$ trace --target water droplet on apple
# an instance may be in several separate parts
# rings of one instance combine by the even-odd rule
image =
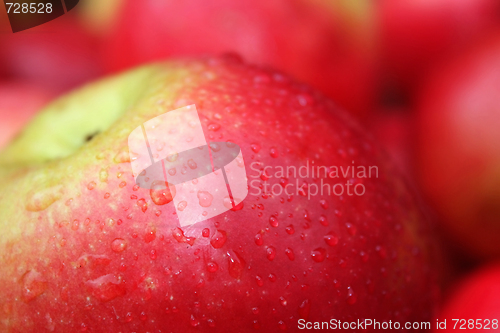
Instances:
[[[209,192],[205,191],[198,191],[197,195],[199,202],[200,206],[204,207],[208,207],[211,205],[213,198],[213,197]]]
[[[99,173],[99,180],[102,182],[107,182],[108,180],[108,173],[106,169],[101,169]]]
[[[271,261],[274,260],[274,259],[276,255],[276,249],[272,246],[270,246],[266,249],[267,259]]]
[[[87,188],[88,190],[92,190],[96,187],[96,183],[93,181],[92,181],[87,184]]]
[[[62,197],[62,189],[63,189],[62,185],[58,185],[50,187],[32,193],[29,195],[26,204],[26,210],[33,212],[37,212],[45,210],[47,208]]]
[[[176,195],[176,191],[175,186],[164,181],[157,180],[152,183],[150,191],[150,196],[153,202],[157,205],[164,205],[170,203]]]
[[[210,229],[208,228],[204,228],[202,231],[202,236],[206,238],[207,237],[209,237],[210,233]]]
[[[353,305],[357,302],[357,298],[354,292],[351,287],[348,287],[347,297],[346,300],[347,304],[352,305]]]
[[[114,159],[113,159],[115,163],[126,163],[131,161],[130,159],[130,155],[128,149],[120,152],[115,155]]]
[[[270,156],[274,158],[277,158],[279,155],[278,151],[276,147],[271,147],[270,150]]]
[[[108,274],[97,278],[93,280],[88,280],[85,284],[92,289],[92,295],[99,300],[103,302],[106,302],[116,298],[117,297],[125,295],[126,291],[125,286],[120,279],[113,274]]]
[[[322,248],[317,248],[311,252],[311,256],[314,261],[317,262],[323,262],[326,256],[326,250]]]
[[[227,238],[227,234],[225,231],[221,230],[217,230],[214,235],[212,235],[210,242],[213,247],[217,249],[222,247],[226,242]]]
[[[277,218],[275,217],[277,216],[271,215],[269,219],[270,225],[273,227],[278,227],[279,223]]]
[[[187,162],[188,165],[190,169],[194,169],[193,170],[197,168],[197,164],[196,163],[193,159],[189,159]]]
[[[212,273],[216,272],[218,269],[218,264],[214,262],[208,262],[207,265],[207,270]]]
[[[294,226],[291,224],[285,228],[286,232],[290,235],[294,234],[295,230],[294,231]]]
[[[22,294],[23,298],[26,302],[30,302],[45,292],[48,286],[47,282],[44,278],[41,273],[33,269],[25,273],[22,278],[22,287],[23,285]]]
[[[119,238],[117,238],[113,240],[111,244],[111,249],[115,252],[119,253],[124,251],[125,250],[127,246],[127,242],[123,239]]]
[[[287,248],[285,251],[286,254],[291,261],[294,261],[295,257],[293,250],[291,248]]]
[[[259,144],[255,143],[253,144],[251,144],[251,149],[254,153],[258,153],[259,152],[261,148]]]
[[[326,235],[324,237],[325,242],[330,246],[334,246],[338,244],[339,240],[339,239],[335,232],[331,231]]]
[[[242,257],[238,254],[232,250],[228,250],[230,251],[227,251],[228,261],[228,271],[230,276],[236,279],[240,279],[245,268],[246,264]]]
[[[299,308],[298,310],[300,318],[307,320],[309,316],[311,305],[309,299],[305,299],[299,306]]]
[[[182,201],[178,203],[177,208],[179,211],[183,211],[187,206],[187,202],[186,201]]]
[[[262,287],[264,283],[263,278],[257,275],[255,278],[256,280],[257,285],[260,287]]]
[[[255,241],[256,245],[261,246],[259,245],[263,245],[263,238],[261,233],[260,232],[255,235]]]

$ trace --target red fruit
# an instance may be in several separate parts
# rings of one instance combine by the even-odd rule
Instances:
[[[489,267],[483,268],[462,280],[449,298],[437,319],[442,323],[446,319],[446,331],[441,323],[441,329],[434,332],[471,330],[482,331],[487,330],[497,332],[500,330],[500,267],[498,264]]]
[[[500,256],[500,132],[498,128],[500,121],[500,36],[497,36],[454,61],[433,76],[420,96],[417,127],[419,171],[422,186],[441,216],[444,223],[444,229],[460,241],[463,246],[474,254],[484,257]]]
[[[193,332],[197,331],[248,332],[257,327],[266,332],[297,331],[299,319],[311,321],[355,321],[362,317],[403,322],[429,320],[436,302],[436,272],[431,263],[436,255],[433,235],[415,199],[372,140],[347,114],[338,110],[335,104],[304,84],[299,84],[284,75],[240,63],[233,58],[210,59],[161,63],[91,85],[55,103],[9,147],[0,156],[0,227],[10,230],[0,238],[0,329],[24,332],[46,330],[73,332],[84,328],[90,332],[155,331]],[[240,208],[188,226],[179,226],[179,209],[173,202],[157,205],[149,190],[136,185],[129,158],[124,157],[131,131],[159,115],[195,103],[206,140],[241,149],[243,158],[237,164],[247,170],[249,193]],[[333,176],[336,167],[375,166],[371,178],[340,174],[337,179],[305,173],[304,167],[325,166]],[[198,192],[201,208],[220,203],[215,193],[223,188],[216,184]],[[314,193],[321,182],[331,187],[338,183],[345,190],[342,195]],[[298,174],[279,175],[279,166],[304,169]],[[152,143],[149,147],[153,156],[166,147]],[[191,122],[175,126],[179,133],[190,130]],[[269,166],[267,181],[260,177],[263,168]],[[182,193],[177,183],[177,188],[174,199]],[[137,158],[136,151],[132,149],[131,159]],[[221,147],[210,146],[214,153]]]
[[[350,6],[348,2],[334,4],[327,1],[289,0],[274,1],[258,0],[214,0],[164,1],[150,0],[142,1],[126,0],[114,31],[104,44],[108,68],[115,71],[146,62],[182,55],[218,54],[234,52],[255,63],[270,65],[289,73],[323,91],[348,110],[359,115],[366,114],[372,104],[374,96],[373,25],[369,1],[359,2],[357,7]]]
[[[369,122],[371,130],[377,140],[387,152],[400,171],[408,176],[412,176],[414,171],[412,161],[414,130],[412,125],[413,117],[408,111],[403,109],[391,110],[383,110],[374,114]]]
[[[381,0],[379,9],[381,32],[381,43],[383,65],[390,80],[396,83],[397,87],[415,87],[429,70],[456,53],[465,50],[479,38],[500,24],[500,2],[492,0]]]
[[[9,32],[2,33],[0,37],[0,59],[8,76],[51,89],[58,92],[65,92],[88,81],[96,78],[101,72],[96,41],[80,27],[73,14],[69,13],[54,20],[27,30],[15,33]]]
[[[26,83],[8,81],[4,82],[0,82],[0,148],[2,148],[18,133],[40,108],[46,105],[54,95],[45,90]]]

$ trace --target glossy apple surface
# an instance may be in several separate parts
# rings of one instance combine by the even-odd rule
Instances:
[[[434,239],[429,224],[409,190],[377,146],[347,114],[312,89],[274,71],[243,64],[235,57],[161,63],[97,82],[60,99],[44,110],[0,156],[0,221],[3,233],[0,239],[0,321],[1,329],[25,332],[47,330],[70,332],[150,331],[195,332],[298,331],[298,321],[353,320],[364,318],[398,321],[429,320],[437,301]],[[207,220],[181,228],[170,193],[141,188],[135,184],[128,147],[129,133],[149,120],[179,107],[196,104],[206,140],[240,145],[251,190],[242,205]],[[276,173],[280,167],[304,167],[310,164],[329,167],[377,166],[371,177],[347,174],[332,178]],[[351,190],[339,195],[314,193],[320,183],[328,185],[351,183]],[[153,155],[164,147],[151,144]],[[215,194],[219,187],[214,185],[205,192]],[[292,192],[297,183],[305,192]],[[187,130],[191,124],[183,124],[178,130]],[[279,192],[288,187],[290,196]]]
[[[500,133],[496,127],[500,122],[500,96],[499,92],[500,74],[500,39],[497,35],[455,60],[438,72],[430,79],[420,97],[417,124],[419,172],[421,183],[426,193],[442,217],[445,230],[462,244],[469,251],[479,257],[498,257],[500,253]]]

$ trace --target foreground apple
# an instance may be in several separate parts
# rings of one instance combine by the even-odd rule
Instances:
[[[117,23],[111,33],[105,40],[105,59],[109,69],[119,70],[150,61],[175,56],[188,56],[227,52],[236,52],[251,62],[274,66],[314,86],[327,94],[348,111],[361,115],[366,114],[371,108],[374,98],[375,59],[374,54],[374,26],[370,1],[357,1],[354,6],[350,1],[282,0],[278,1],[254,0],[233,1],[229,0],[193,0],[176,2],[152,0],[140,1],[127,0],[120,4],[119,17],[113,17]]]
[[[396,322],[429,320],[436,302],[436,272],[432,262],[436,255],[432,233],[415,199],[372,141],[346,114],[313,90],[279,73],[243,64],[235,57],[160,63],[97,82],[58,100],[44,110],[0,156],[0,222],[4,231],[0,240],[0,330],[73,332],[166,331],[170,332],[207,331],[228,332],[298,330],[299,321],[355,321],[366,318]],[[131,166],[138,157],[128,151],[129,135],[147,121],[175,109],[195,104],[206,139],[226,146],[240,145],[251,191],[241,204],[214,218],[180,228],[177,213],[186,207],[174,206],[172,200],[179,192],[179,187],[145,189],[135,183]],[[214,184],[198,192],[199,206],[206,207],[220,203],[206,199],[222,188]],[[329,178],[324,174],[304,174],[307,166],[326,166]],[[280,173],[280,168],[302,168],[302,174]],[[164,145],[149,144],[153,156],[160,153]],[[190,161],[176,173],[197,169]],[[189,131],[190,123],[178,125],[177,131]],[[337,185],[329,196],[325,187]],[[317,190],[322,183],[325,192],[321,196]],[[355,176],[347,167],[357,166]],[[214,153],[221,147],[211,144]]]
[[[498,88],[500,80],[500,34],[477,46],[466,54],[456,59],[436,73],[429,81],[420,96],[417,127],[419,172],[422,186],[441,216],[444,223],[444,229],[473,254],[482,258],[500,256],[500,133],[497,128],[500,121],[500,96]]]
[[[441,323],[440,328],[435,332],[473,330],[482,331],[486,330],[496,332],[500,331],[500,266],[497,264],[481,269],[462,280],[446,303],[443,310],[438,317],[438,321]],[[446,319],[446,331],[443,323]]]

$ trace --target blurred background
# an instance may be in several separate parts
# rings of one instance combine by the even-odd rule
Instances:
[[[471,294],[482,295],[478,302],[486,305],[487,311],[500,317],[499,301],[487,302],[495,285],[494,299],[500,299],[500,256],[500,0],[182,0],[82,0],[74,10],[48,23],[12,34],[4,5],[0,5],[0,150],[42,106],[58,96],[89,81],[147,62],[173,57],[236,53],[248,62],[274,67],[312,85],[330,97],[365,125],[380,142],[411,184],[421,192],[431,210],[446,253],[443,284],[444,300],[453,305],[471,299]],[[451,305],[445,311],[456,312]]]

